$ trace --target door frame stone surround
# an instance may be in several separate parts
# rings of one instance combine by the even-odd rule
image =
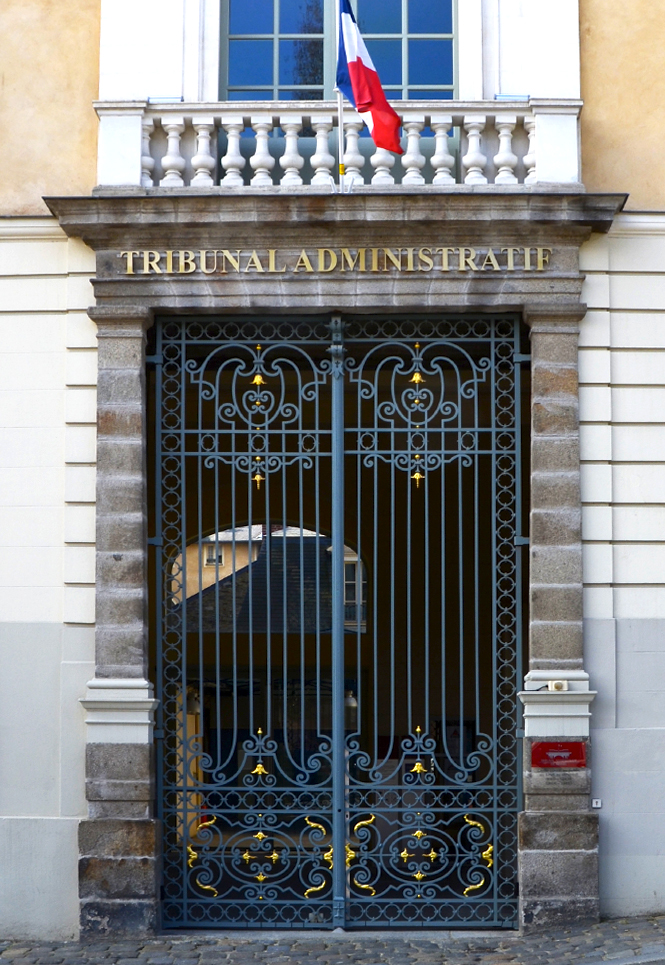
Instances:
[[[590,809],[590,755],[587,747],[587,767],[573,771],[531,769],[530,750],[533,739],[588,740],[591,692],[583,663],[581,530],[577,342],[583,316],[579,247],[595,231],[606,232],[625,201],[625,195],[589,195],[582,191],[462,189],[449,193],[432,188],[423,191],[362,189],[346,196],[307,191],[249,190],[241,193],[117,190],[83,198],[50,198],[46,202],[68,235],[82,238],[96,253],[95,306],[88,312],[97,325],[99,346],[97,482],[96,671],[83,702],[87,720],[86,787],[90,815],[79,827],[81,936],[147,935],[159,928],[159,829],[154,817],[153,711],[156,705],[148,675],[146,420],[145,364],[146,333],[156,314],[232,314],[344,312],[519,312],[530,330],[532,372],[529,585],[529,671],[525,679],[524,809],[519,818],[518,862],[521,930],[598,919],[598,815]],[[372,247],[413,248],[438,245],[552,248],[548,270],[346,273],[125,274],[119,251],[211,248],[287,250]],[[565,680],[567,691],[546,690],[548,679]]]

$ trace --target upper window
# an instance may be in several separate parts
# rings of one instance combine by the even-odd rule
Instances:
[[[222,0],[222,30],[220,96],[222,100],[311,100],[332,98],[336,63],[335,0]],[[436,99],[453,97],[455,77],[454,34],[454,0],[352,0],[362,34],[388,97],[394,99]]]

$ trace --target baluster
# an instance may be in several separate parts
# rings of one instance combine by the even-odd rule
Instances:
[[[311,117],[311,125],[316,135],[316,149],[310,160],[314,173],[311,180],[311,184],[318,184],[329,185],[334,183],[331,171],[336,159],[329,151],[329,134],[333,127],[333,115],[322,115]]]
[[[244,121],[242,115],[222,115],[221,124],[227,135],[227,151],[221,162],[222,166],[226,172],[220,183],[224,186],[231,188],[242,187],[244,183],[243,178],[240,173],[247,163],[240,150],[240,136],[244,129]]]
[[[181,174],[185,168],[185,161],[180,152],[180,139],[185,127],[183,117],[162,117],[161,124],[167,135],[167,152],[161,160],[164,176],[160,181],[160,186],[177,187],[185,185]]]
[[[142,120],[142,145],[141,168],[141,185],[145,188],[150,188],[154,186],[153,173],[155,165],[155,161],[152,156],[150,147],[151,137],[154,130],[154,122],[152,118],[148,118],[144,116]]]
[[[214,182],[213,173],[216,166],[216,161],[211,151],[211,135],[216,130],[213,116],[194,117],[193,126],[197,136],[197,146],[196,153],[192,159],[192,167],[195,172],[191,182],[192,185],[204,187],[212,186]]]
[[[402,184],[425,184],[425,179],[421,172],[426,162],[420,148],[421,132],[425,124],[425,115],[405,114],[403,118],[403,127],[407,136],[407,150],[400,160],[406,172],[402,179]]]
[[[270,153],[268,143],[268,134],[273,128],[272,115],[255,115],[250,118],[251,126],[256,135],[256,150],[249,163],[255,173],[251,180],[251,184],[255,186],[272,186],[273,183],[271,173],[276,161]]]
[[[449,149],[449,132],[453,125],[453,119],[451,115],[432,115],[430,125],[435,134],[435,152],[431,160],[435,172],[432,183],[439,184],[455,184],[455,179],[451,173],[455,165],[455,159]]]
[[[464,179],[465,183],[474,184],[487,184],[487,178],[482,174],[488,160],[480,149],[481,141],[481,133],[484,129],[486,124],[486,117],[481,115],[466,115],[464,119],[464,126],[468,136],[468,148],[467,153],[462,159],[464,166],[468,171]]]
[[[364,179],[361,173],[364,162],[364,158],[358,148],[359,134],[365,124],[358,115],[350,118],[344,117],[344,129],[346,137],[346,148],[344,154],[345,177],[345,185],[357,184],[364,184]]]
[[[525,184],[537,183],[536,160],[536,119],[535,115],[529,115],[524,118],[524,126],[528,136],[529,142],[528,151],[523,160],[526,171],[526,175],[524,181]]]
[[[381,148],[377,148],[370,159],[370,163],[375,169],[375,173],[371,180],[371,184],[382,185],[393,185],[396,181],[391,173],[391,169],[394,165],[395,161],[394,155],[386,149]]]
[[[499,150],[493,159],[497,172],[494,180],[496,184],[517,184],[517,178],[514,174],[518,158],[512,151],[512,138],[517,119],[516,115],[501,114],[496,116],[495,122],[499,137]]]
[[[285,134],[285,150],[279,161],[280,165],[285,172],[281,180],[281,186],[293,186],[302,185],[303,181],[299,171],[304,166],[304,160],[298,150],[298,134],[302,127],[302,116],[288,116],[280,117],[280,124]]]

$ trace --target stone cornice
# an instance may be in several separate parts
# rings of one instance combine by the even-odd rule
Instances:
[[[306,190],[279,193],[264,189],[217,193],[172,192],[159,194],[136,191],[86,197],[46,198],[46,203],[68,235],[80,237],[95,250],[132,246],[163,244],[167,229],[171,245],[205,245],[218,239],[222,231],[240,243],[252,241],[258,230],[278,229],[283,243],[325,231],[342,235],[358,225],[375,237],[393,238],[398,228],[406,240],[426,228],[446,232],[446,239],[458,235],[470,244],[491,232],[509,243],[530,233],[534,244],[544,240],[581,243],[591,231],[608,231],[626,196],[538,190],[417,190],[397,187],[389,191],[366,189],[342,196]]]

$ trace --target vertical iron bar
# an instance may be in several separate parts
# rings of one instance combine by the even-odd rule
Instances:
[[[332,406],[331,417],[332,445],[332,670],[333,816],[332,820],[334,857],[333,872],[333,925],[343,927],[345,921],[346,881],[345,849],[346,839],[344,700],[344,600],[343,595],[344,533],[344,398],[342,323],[340,316],[334,316],[331,320],[332,343],[330,351],[332,358]]]

